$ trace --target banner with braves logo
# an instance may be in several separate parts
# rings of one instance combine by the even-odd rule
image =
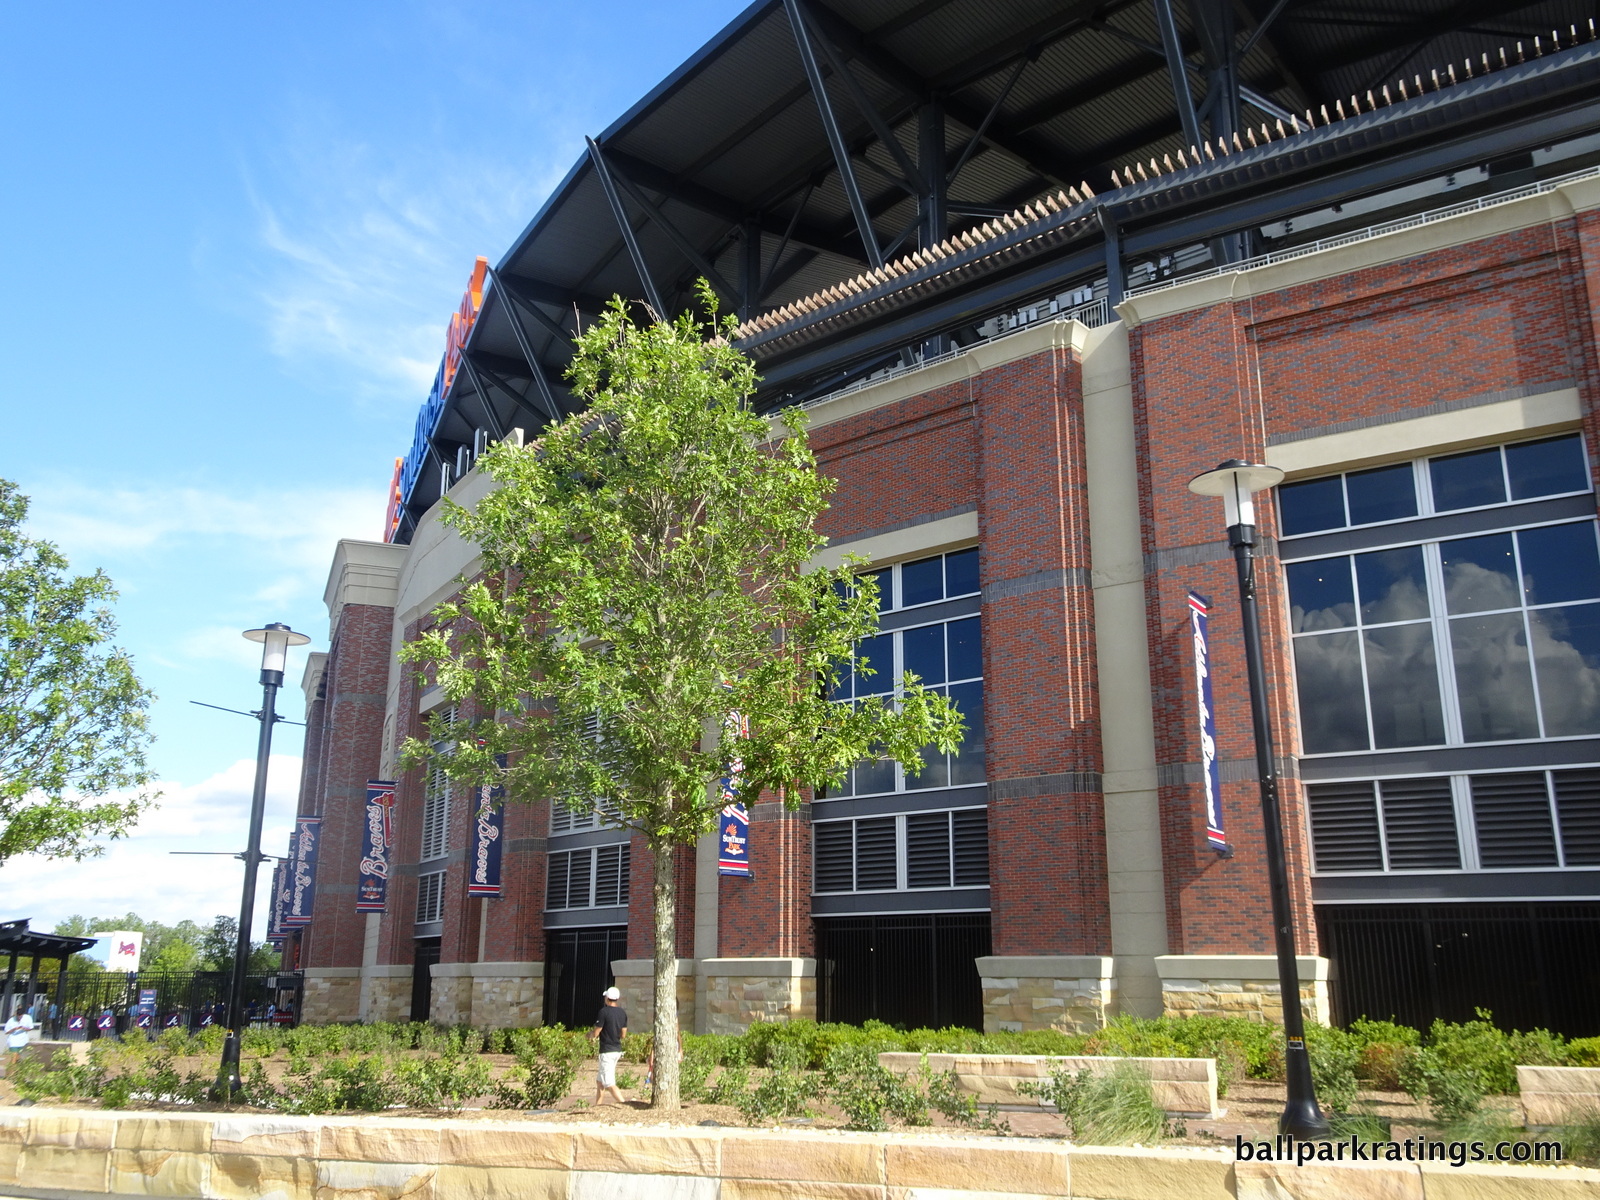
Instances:
[[[312,923],[321,817],[297,817],[286,875],[287,902],[282,924],[285,930],[302,928]]]
[[[501,896],[501,867],[504,808],[504,787],[485,785],[477,789],[478,800],[473,825],[472,851],[468,861],[469,877],[467,892],[469,897],[497,898]],[[496,755],[496,765],[503,770],[506,765],[505,755]]]
[[[1217,752],[1212,680],[1209,664],[1208,629],[1209,600],[1191,591],[1187,597],[1190,619],[1190,629],[1194,652],[1200,737],[1202,777],[1206,814],[1208,843],[1219,848],[1227,846],[1223,823],[1220,792],[1220,767]]]
[[[287,936],[282,926],[286,895],[284,880],[286,860],[280,859],[275,865],[272,875],[270,897],[270,913],[266,940],[277,945],[280,949]]]
[[[396,785],[394,781],[368,780],[366,787],[366,802],[363,841],[359,867],[355,909],[359,913],[381,913],[386,911],[387,885],[389,874],[389,852],[392,845],[392,818]]]
[[[719,819],[719,875],[750,877],[749,816],[744,804],[735,801],[742,772],[742,760],[737,753],[736,739],[749,737],[748,718],[740,714],[732,714],[723,740],[730,750],[726,775],[721,778],[719,786],[723,803]]]

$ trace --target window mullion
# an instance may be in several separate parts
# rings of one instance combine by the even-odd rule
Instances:
[[[1546,769],[1544,773],[1547,801],[1550,811],[1551,825],[1555,838],[1558,867],[1565,869],[1566,865],[1563,832],[1561,824],[1559,808],[1556,802],[1553,772]]]
[[[1464,743],[1445,590],[1444,589],[1441,548],[1437,541],[1422,544],[1427,589],[1436,646],[1435,658],[1439,679],[1447,745],[1460,745]]]
[[[896,817],[896,891],[907,891],[908,883],[907,860],[907,838],[906,815],[902,814]]]
[[[1376,745],[1374,724],[1372,712],[1373,708],[1367,662],[1365,631],[1361,621],[1361,593],[1355,571],[1354,555],[1346,555],[1345,560],[1355,604],[1354,627],[1357,638],[1358,659],[1362,678],[1362,693],[1365,723],[1368,737],[1366,749],[1370,750]]]
[[[1463,869],[1473,871],[1481,870],[1475,816],[1471,796],[1470,777],[1463,775],[1452,775],[1451,780],[1453,805],[1455,813],[1459,851]]]

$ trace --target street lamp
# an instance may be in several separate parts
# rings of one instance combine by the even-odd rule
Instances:
[[[263,644],[260,680],[263,687],[263,705],[257,716],[260,728],[247,849],[244,854],[245,872],[227,1011],[228,1033],[224,1043],[217,1085],[225,1098],[240,1087],[240,1049],[243,1025],[243,991],[250,952],[258,866],[262,858],[260,847],[272,730],[278,718],[275,712],[275,695],[282,684],[288,647],[309,644],[310,638],[279,622],[243,632],[244,638]]]
[[[1279,1122],[1280,1132],[1301,1139],[1327,1138],[1331,1131],[1318,1106],[1305,1043],[1293,924],[1283,843],[1275,755],[1269,720],[1255,577],[1256,524],[1252,494],[1275,486],[1285,475],[1279,468],[1231,459],[1189,481],[1192,493],[1223,498],[1229,542],[1236,562],[1272,908],[1286,1043],[1287,1104]]]

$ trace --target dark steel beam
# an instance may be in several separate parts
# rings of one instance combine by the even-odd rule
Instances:
[[[516,406],[538,420],[544,422],[550,422],[549,414],[537,407],[520,392],[500,373],[480,361],[476,367],[491,385],[499,389],[513,401]]]
[[[1157,24],[1161,36],[1163,53],[1181,127],[1189,145],[1198,146],[1203,142],[1192,94],[1189,87],[1187,66],[1181,45],[1170,0],[1152,0]]]
[[[657,320],[668,320],[670,315],[662,302],[611,174],[598,145],[593,138],[586,138],[590,160],[603,189],[624,243],[638,275],[647,300]]]
[[[611,176],[667,237],[680,252],[723,297],[729,304],[738,304],[739,295],[690,240],[622,171],[613,169]]]
[[[497,441],[504,438],[505,431],[492,402],[478,377],[469,355],[463,351],[460,361],[468,376],[486,419],[487,425],[491,433]]]
[[[1273,24],[1288,6],[1291,0],[1275,0],[1273,6],[1264,17],[1259,20],[1237,52],[1241,61],[1268,32]]]
[[[531,381],[552,420],[559,420],[563,417],[561,408],[555,399],[543,371],[542,365],[533,348],[521,321],[515,296],[506,290],[506,313],[517,343],[527,363]],[[498,273],[494,268],[489,268],[490,279],[498,289],[505,291]]]
[[[908,188],[915,193],[919,184],[918,169],[861,85],[826,35],[804,9],[800,9],[813,41],[822,52],[835,76],[840,79],[879,140],[896,160]]]
[[[882,266],[884,262],[871,221],[857,184],[848,148],[838,126],[814,52],[806,21],[800,10],[799,0],[782,0],[800,55],[849,204],[870,263],[875,268]]]
[[[1418,43],[1426,44],[1442,35],[1491,17],[1503,17],[1517,11],[1538,6],[1543,0],[1464,0],[1445,11],[1420,18],[1399,26],[1386,26],[1369,37],[1356,40],[1317,59],[1316,69],[1322,75],[1374,58],[1398,47]]]
[[[1027,66],[1036,59],[1026,55],[1019,58],[1014,68],[982,119],[968,143],[959,156],[956,163],[946,174],[946,184],[952,183],[980,145],[989,127],[1016,85]]]

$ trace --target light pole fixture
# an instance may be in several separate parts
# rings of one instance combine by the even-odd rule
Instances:
[[[1285,472],[1275,467],[1231,459],[1189,481],[1189,489],[1196,494],[1223,498],[1228,537],[1236,564],[1258,774],[1286,1044],[1287,1103],[1279,1123],[1279,1132],[1301,1139],[1327,1138],[1332,1131],[1318,1106],[1307,1053],[1296,956],[1293,913],[1290,900],[1280,812],[1276,759],[1269,718],[1255,573],[1256,522],[1252,495],[1279,484]]]
[[[275,696],[283,681],[288,647],[309,644],[310,638],[279,622],[243,632],[244,638],[263,644],[260,682],[263,688],[263,705],[256,715],[260,728],[247,848],[244,853],[245,871],[227,1010],[227,1029],[217,1083],[218,1090],[225,1099],[241,1086],[240,1057],[244,1010],[243,994],[251,944],[258,868],[262,858],[260,846],[273,725],[279,720],[275,712]]]

